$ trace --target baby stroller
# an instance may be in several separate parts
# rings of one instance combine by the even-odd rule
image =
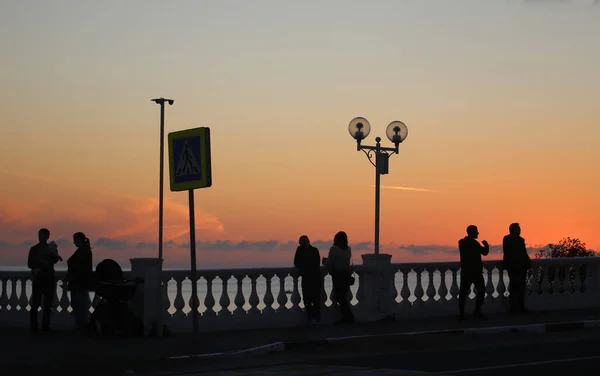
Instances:
[[[121,268],[117,262],[111,259],[105,259],[97,265],[94,277],[93,290],[101,299],[96,305],[90,319],[90,328],[93,332],[100,333],[103,337],[113,338],[118,334],[123,334],[126,336],[136,336],[143,335],[143,323],[141,319],[135,316],[129,305],[129,301],[134,297],[138,284],[144,283],[141,279],[129,280],[125,279]]]

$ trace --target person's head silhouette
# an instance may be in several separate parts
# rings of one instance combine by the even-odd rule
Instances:
[[[467,235],[472,238],[477,239],[479,235],[479,232],[477,226],[473,225],[469,225],[466,230],[467,231]]]
[[[86,236],[83,232],[78,232],[73,235],[73,237],[74,245],[79,248],[85,247],[90,248],[91,248],[89,239]]]
[[[509,232],[511,235],[515,235],[519,236],[521,233],[520,223],[512,223],[509,227]]]
[[[299,238],[299,243],[302,248],[308,248],[310,245],[310,241],[308,237],[309,236],[303,235]]]
[[[339,231],[334,237],[334,246],[337,246],[338,248],[345,249],[348,247],[348,239],[347,234],[343,231]]]
[[[50,236],[50,232],[48,229],[44,228],[43,228],[38,231],[38,237],[39,243],[44,244],[46,244]]]

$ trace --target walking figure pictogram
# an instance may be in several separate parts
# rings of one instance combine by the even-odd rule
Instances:
[[[188,144],[188,140],[185,140],[183,148],[176,173],[176,176],[188,175],[198,173],[199,171],[198,162],[190,149]]]

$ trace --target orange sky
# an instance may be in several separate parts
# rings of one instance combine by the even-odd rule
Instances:
[[[0,146],[0,264],[19,263],[40,226],[50,227],[54,239],[68,239],[76,231],[85,231],[95,245],[97,258],[156,254],[157,226],[158,132],[159,108],[149,100],[160,95],[176,99],[167,109],[166,132],[201,126],[212,127],[213,187],[196,192],[197,238],[202,241],[295,242],[301,233],[328,243],[337,230],[345,230],[354,244],[373,240],[374,170],[347,133],[347,124],[356,115],[368,118],[373,130],[365,144],[372,144],[375,136],[385,137],[385,126],[394,119],[406,122],[410,135],[390,162],[390,174],[382,177],[382,185],[422,188],[432,192],[382,189],[381,240],[396,261],[457,259],[442,247],[454,247],[469,223],[480,226],[481,238],[498,245],[511,222],[520,222],[529,247],[555,242],[566,236],[579,237],[591,248],[600,249],[600,200],[597,195],[600,130],[600,79],[596,64],[600,56],[600,22],[583,7],[562,8],[503,5],[464,6],[392,3],[373,7],[363,5],[321,7],[263,2],[253,8],[243,3],[234,8],[219,3],[168,5],[151,2],[147,7],[81,4],[58,10],[43,2],[33,9],[14,3],[0,17],[0,37],[6,57],[0,72],[2,127]],[[199,267],[288,264],[290,245],[266,249],[236,249],[203,243]],[[186,193],[170,193],[166,181],[165,240],[178,245],[189,242]],[[165,257],[170,265],[187,265],[187,248],[165,247]],[[429,245],[430,253],[395,250],[402,245]],[[74,248],[66,242],[62,248],[68,255]],[[359,20],[365,27],[360,32],[354,27]]]

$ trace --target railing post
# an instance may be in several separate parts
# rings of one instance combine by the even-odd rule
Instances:
[[[392,289],[394,281],[391,271],[391,255],[387,254],[362,254],[363,264],[368,270],[364,275],[364,288],[367,306],[366,311],[370,319],[376,320],[393,315],[392,302]]]
[[[163,322],[157,318],[157,308],[160,291],[162,291],[160,275],[162,270],[162,260],[157,258],[134,258],[130,259],[131,265],[131,272],[132,278],[143,278],[144,282],[142,285],[139,285],[134,298],[132,302],[133,304],[134,313],[141,318],[144,324],[144,330],[146,333],[152,330],[153,323]]]

